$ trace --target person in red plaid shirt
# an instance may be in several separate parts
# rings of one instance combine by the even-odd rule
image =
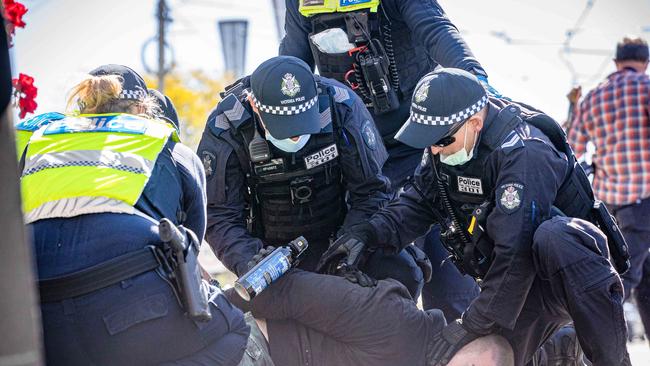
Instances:
[[[594,191],[598,199],[604,201],[615,215],[622,233],[628,242],[631,259],[631,269],[622,276],[627,300],[634,289],[638,307],[646,330],[646,335],[650,336],[650,146],[650,79],[646,73],[648,65],[649,51],[647,42],[640,38],[626,37],[617,46],[615,62],[617,71],[608,76],[605,81],[585,96],[571,126],[568,139],[578,157],[585,152],[587,143],[591,141],[596,146],[595,164]]]

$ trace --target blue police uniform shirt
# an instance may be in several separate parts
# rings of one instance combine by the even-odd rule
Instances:
[[[455,25],[450,21],[436,0],[382,0],[378,13],[384,12],[390,22],[396,63],[400,80],[400,86],[403,96],[399,109],[382,115],[373,115],[374,120],[389,149],[391,157],[413,154],[414,149],[393,140],[394,134],[408,118],[413,90],[420,79],[438,65],[463,69],[478,75],[487,75],[464,41]],[[287,0],[285,27],[286,34],[281,43],[279,51],[280,55],[288,55],[298,57],[314,68],[315,64],[308,37],[312,30],[310,19],[301,15],[298,10],[300,0]]]
[[[493,196],[495,207],[488,216],[486,231],[494,243],[494,256],[489,272],[483,280],[480,294],[467,311],[464,317],[483,327],[488,327],[494,324],[510,329],[514,326],[523,302],[535,276],[535,270],[532,262],[531,249],[533,234],[539,224],[551,215],[551,208],[558,190],[564,180],[567,168],[566,156],[555,149],[543,132],[523,122],[516,130],[516,138],[507,139],[501,146],[492,151],[486,161],[483,178],[487,186],[494,187]],[[423,164],[416,170],[415,181],[425,198],[412,187],[408,189],[395,201],[375,215],[370,221],[377,234],[381,246],[404,246],[426,231],[435,220],[432,208],[439,202],[432,169],[432,159],[423,159]],[[491,103],[486,121],[494,120],[499,109]],[[515,189],[518,194],[510,193]]]
[[[262,239],[255,237],[247,231],[246,218],[246,180],[239,161],[230,144],[217,135],[231,132],[214,126],[229,127],[219,122],[218,113],[223,113],[221,103],[227,103],[225,98],[215,109],[208,121],[198,148],[198,155],[202,158],[207,174],[207,193],[208,201],[206,238],[217,256],[228,269],[240,275],[247,271],[247,263],[264,245]],[[389,200],[390,182],[380,173],[387,156],[385,148],[378,136],[371,116],[357,95],[337,81],[327,78],[317,77],[321,87],[326,88],[334,100],[334,107],[342,127],[341,133],[335,135],[335,140],[339,151],[344,187],[348,194],[347,202],[349,207],[343,226],[346,227],[367,219]],[[253,115],[248,103],[244,103],[244,114]],[[308,143],[303,149],[310,147]]]

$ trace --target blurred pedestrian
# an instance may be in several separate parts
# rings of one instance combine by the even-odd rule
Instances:
[[[607,204],[617,218],[620,228],[628,243],[631,257],[631,269],[622,276],[626,300],[633,292],[648,336],[650,333],[650,227],[648,220],[650,213],[650,79],[646,73],[648,67],[649,51],[647,41],[637,37],[625,37],[617,46],[615,59],[616,71],[608,76],[601,84],[587,94],[581,103],[569,134],[569,140],[578,156],[586,152],[587,143],[591,141],[595,145],[596,155],[594,159],[595,173],[593,184],[596,196]]]

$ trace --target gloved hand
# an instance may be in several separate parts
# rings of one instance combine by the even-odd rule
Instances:
[[[487,91],[488,95],[493,97],[507,99],[509,100],[510,98],[505,97],[488,83],[488,80],[486,76],[482,75],[477,75],[477,77],[479,81]]]
[[[342,276],[349,281],[363,287],[375,287],[378,282],[375,278],[373,278],[359,270],[353,267],[343,266],[339,271],[338,275]]]
[[[273,252],[276,248],[272,246],[267,246],[260,249],[257,254],[255,254],[247,264],[248,268],[247,271],[250,271],[253,267],[259,263],[266,257]]]
[[[362,254],[366,246],[366,238],[354,232],[349,232],[344,234],[335,241],[321,257],[317,266],[316,271],[322,273],[332,274],[336,275],[340,268],[343,266],[356,269]]]
[[[480,336],[479,335],[468,330],[464,327],[461,320],[457,320],[444,327],[440,333],[434,337],[431,358],[428,360],[432,366],[442,366],[447,365],[456,353],[464,346]]]

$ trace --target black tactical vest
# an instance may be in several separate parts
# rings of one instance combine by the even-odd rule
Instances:
[[[271,245],[284,245],[302,234],[311,243],[326,243],[342,223],[346,212],[341,169],[338,156],[339,152],[332,133],[313,134],[306,146],[296,153],[288,153],[280,150],[271,145],[271,161],[262,163],[254,163],[251,175],[251,190],[258,208],[257,226],[261,228],[261,236],[265,242]]]
[[[464,165],[452,166],[440,163],[438,156],[433,158],[434,177],[438,175],[440,182],[435,181],[431,184],[438,185],[439,200],[437,209],[444,214],[441,238],[444,245],[452,254],[452,259],[462,272],[481,278],[489,266],[489,260],[493,246],[487,237],[472,236],[467,232],[471,225],[471,218],[478,208],[494,200],[493,193],[494,188],[485,175],[485,167],[486,161],[490,154],[512,133],[514,128],[521,123],[521,119],[502,112],[491,121],[486,121],[485,126],[473,159]]]
[[[415,47],[408,26],[401,22],[390,22],[381,5],[376,13],[372,13],[366,10],[338,13],[318,14],[311,17],[312,31],[310,36],[327,29],[340,28],[346,32],[349,41],[359,47],[367,43],[367,37],[376,40],[385,53],[386,58],[390,65],[389,70],[390,81],[400,98],[410,99],[412,91],[420,77],[425,74],[435,66],[430,61],[423,47]],[[348,85],[360,96],[366,105],[371,106],[371,98],[367,95],[369,91],[364,89],[359,71],[358,48],[348,52],[333,54],[322,53],[312,42],[310,37],[310,44],[315,62],[321,75],[326,77],[335,79]]]

